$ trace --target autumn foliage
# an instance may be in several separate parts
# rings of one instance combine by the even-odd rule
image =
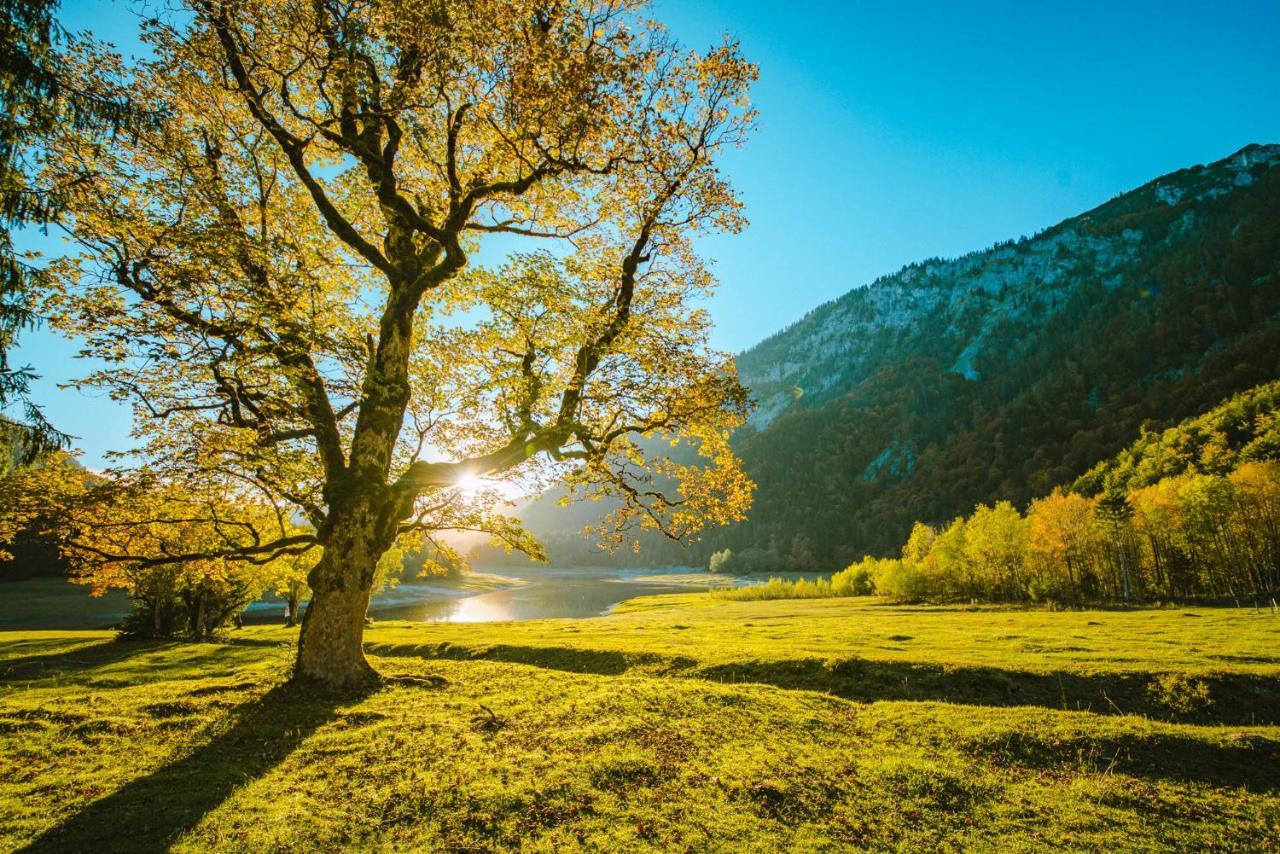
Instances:
[[[1185,473],[1109,499],[1126,510],[1108,513],[1108,497],[1088,497],[1060,490],[1032,503],[1024,515],[1007,502],[979,506],[972,514],[939,528],[917,523],[900,559],[866,560],[878,593],[904,599],[965,599],[1019,601],[1069,601],[1186,599],[1190,596],[1265,602],[1280,586],[1280,462],[1244,462],[1227,475]]]
[[[708,346],[710,320],[697,303],[716,284],[695,243],[701,234],[742,229],[742,205],[716,164],[725,151],[744,142],[755,120],[747,95],[757,71],[732,42],[687,52],[632,0],[405,2],[192,0],[145,22],[149,58],[134,63],[88,47],[68,63],[85,87],[115,86],[161,118],[126,135],[68,126],[47,140],[48,175],[89,175],[68,191],[63,226],[76,251],[50,266],[43,313],[58,330],[80,337],[104,366],[82,382],[134,406],[136,444],[105,477],[126,489],[145,482],[149,498],[129,508],[130,536],[104,530],[108,565],[173,563],[255,565],[309,550],[312,598],[303,629],[298,673],[335,686],[368,682],[374,675],[360,652],[363,616],[384,553],[457,529],[487,533],[505,547],[542,554],[516,521],[459,484],[477,478],[531,490],[561,481],[577,496],[609,496],[619,509],[598,532],[613,545],[641,526],[684,540],[710,525],[742,518],[752,489],[727,443],[750,405],[729,358]]]

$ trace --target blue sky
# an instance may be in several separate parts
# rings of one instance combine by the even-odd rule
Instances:
[[[653,13],[690,47],[704,47],[731,32],[762,71],[754,99],[761,115],[759,132],[746,149],[733,153],[724,164],[747,203],[751,226],[744,234],[705,241],[722,285],[709,307],[717,322],[716,345],[731,351],[743,350],[823,302],[918,259],[954,255],[1034,232],[1171,170],[1219,159],[1251,142],[1280,143],[1280,2],[1081,2],[1052,4],[1001,2],[766,2],[762,0],[656,0]],[[103,450],[125,446],[130,416],[116,404],[55,387],[87,369],[72,359],[77,346],[39,332],[28,337],[14,361],[32,363],[43,375],[35,395],[55,422],[79,437],[86,465],[101,466]],[[71,28],[88,28],[128,49],[135,22],[127,4],[97,0],[64,0],[64,17]]]

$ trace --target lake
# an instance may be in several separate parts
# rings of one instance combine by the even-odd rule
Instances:
[[[684,574],[691,571],[689,567],[650,568],[623,570],[611,567],[484,567],[484,573],[519,581],[515,586],[469,595],[415,583],[403,584],[374,596],[369,608],[370,615],[381,620],[397,620],[457,622],[493,622],[511,620],[539,620],[556,617],[596,617],[628,599],[661,593],[688,593],[708,588],[687,584],[664,584],[651,580],[654,576]]]
[[[374,594],[368,611],[374,619],[419,621],[470,622],[516,621],[549,618],[581,618],[603,615],[623,600],[649,595],[704,591],[713,585],[690,583],[690,574],[703,572],[689,567],[640,568],[580,567],[549,567],[531,565],[518,567],[477,567],[476,574],[459,579],[407,582]],[[128,596],[119,590],[98,598],[90,597],[87,588],[60,578],[33,578],[0,583],[0,629],[108,628],[118,623],[129,609]],[[281,600],[270,598],[253,603],[244,614],[245,624],[283,623],[284,606]],[[718,586],[754,583],[765,580],[706,575]],[[816,573],[776,573],[785,577],[814,577]],[[672,582],[662,582],[662,576],[672,576]]]
[[[662,583],[652,579],[665,575],[686,575],[694,570],[687,567],[628,569],[601,567],[531,567],[477,567],[478,572],[510,580],[513,585],[485,591],[479,591],[424,582],[407,582],[374,595],[368,612],[376,619],[421,621],[476,622],[512,621],[551,618],[577,618],[603,615],[620,602],[640,596],[705,590],[709,587],[683,583]],[[283,609],[278,603],[262,602],[254,605],[246,616],[246,623],[282,619]]]

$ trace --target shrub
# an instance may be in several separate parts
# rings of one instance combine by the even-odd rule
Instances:
[[[872,577],[874,569],[874,559],[865,558],[860,562],[853,564],[832,576],[831,586],[835,596],[854,596],[869,595],[874,591]]]
[[[878,565],[885,562],[872,558],[864,559],[833,575],[830,579],[820,578],[812,580],[804,579],[789,581],[776,577],[770,578],[768,583],[715,592],[718,597],[742,601],[755,601],[773,599],[827,598],[870,595],[873,591],[872,579]]]
[[[775,599],[821,598],[828,598],[837,595],[833,591],[831,582],[826,579],[788,581],[775,577],[765,583],[726,590],[712,591],[713,595],[723,598],[739,601],[755,601]]]
[[[1177,673],[1169,673],[1157,676],[1147,687],[1148,693],[1153,702],[1181,715],[1194,715],[1205,711],[1214,705],[1209,687],[1205,681]]]
[[[921,564],[907,560],[883,559],[875,561],[874,576],[873,574],[875,592],[879,595],[900,600],[913,601],[925,598],[933,594],[936,586]]]
[[[227,626],[261,593],[254,579],[236,573],[218,574],[199,574],[174,565],[168,565],[134,572],[130,612],[121,623],[121,634],[126,637],[155,638],[186,637],[202,641]]]
[[[761,574],[778,571],[783,568],[781,559],[777,553],[771,550],[750,548],[735,554],[729,548],[713,553],[709,561],[709,571],[716,573],[728,573],[744,575]]]

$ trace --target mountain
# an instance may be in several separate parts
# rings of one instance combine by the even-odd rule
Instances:
[[[831,568],[867,553],[891,552],[903,540],[913,520],[943,521],[969,510],[975,502],[1009,498],[1020,504],[1070,483],[1141,435],[1205,411],[1231,395],[1280,376],[1280,146],[1252,145],[1219,162],[1171,173],[1031,237],[950,260],[923,260],[823,305],[736,358],[741,377],[760,404],[750,423],[735,436],[735,447],[759,487],[747,522],[713,532],[690,551],[654,540],[640,554],[646,562],[703,563],[712,549],[758,550],[777,568]],[[558,559],[577,559],[586,552],[568,534],[581,521],[534,504],[527,517]]]

